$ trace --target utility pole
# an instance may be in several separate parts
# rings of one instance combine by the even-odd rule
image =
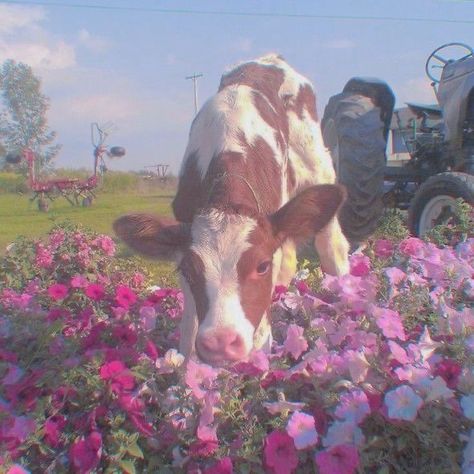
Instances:
[[[194,96],[194,101],[195,115],[197,114],[198,108],[198,104],[197,85],[197,79],[204,76],[202,75],[204,74],[194,74],[190,76],[188,76],[184,79],[188,80],[192,80],[193,82]]]

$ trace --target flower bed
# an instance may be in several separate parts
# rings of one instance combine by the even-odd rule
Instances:
[[[373,473],[474,472],[474,279],[474,239],[443,249],[410,237],[397,244],[383,239],[371,243],[364,254],[352,256],[351,275],[336,278],[301,269],[291,289],[277,288],[273,310],[275,344],[270,355],[256,350],[247,361],[219,370],[192,360],[186,364],[176,351],[182,299],[179,290],[151,287],[148,278],[131,265],[118,265],[112,239],[75,228],[56,227],[43,242],[16,241],[0,264],[0,472],[61,472],[248,473]]]

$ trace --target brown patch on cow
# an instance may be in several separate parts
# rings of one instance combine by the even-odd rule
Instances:
[[[274,212],[279,207],[281,202],[282,172],[281,167],[277,162],[272,149],[263,138],[259,138],[252,144],[243,142],[244,152],[223,152],[213,158],[203,185],[208,195],[206,207],[226,208],[226,206],[239,205],[267,214]]]
[[[178,267],[179,270],[189,285],[195,301],[197,315],[199,322],[203,321],[209,309],[209,301],[206,290],[206,284],[204,272],[204,265],[200,257],[194,251],[188,251],[183,258]]]
[[[292,195],[296,187],[296,178],[295,171],[293,165],[290,160],[288,160],[287,165],[287,173],[286,177],[287,179],[287,183],[288,195]]]
[[[250,234],[249,241],[252,246],[243,253],[238,263],[237,268],[239,284],[241,305],[247,318],[255,328],[257,328],[264,314],[271,304],[273,283],[272,282],[272,267],[265,275],[259,275],[257,269],[262,263],[271,262],[279,243],[274,236],[272,228],[269,222],[266,218],[260,217],[256,229]]]
[[[177,193],[172,203],[172,207],[175,216],[179,221],[191,223],[195,215],[204,203],[205,196],[204,191],[205,187],[202,186],[201,179],[201,175],[198,166],[199,157],[197,151],[191,155],[187,157],[182,174],[179,180]]]
[[[219,88],[219,92],[225,88],[234,85],[245,85],[265,95],[276,110],[281,106],[281,100],[278,94],[285,77],[285,72],[276,66],[260,64],[256,62],[248,62],[237,67],[228,73],[222,76]]]
[[[318,121],[317,111],[316,106],[316,98],[313,89],[309,84],[304,84],[306,85],[301,85],[298,94],[294,103],[290,108],[290,109],[295,111],[298,117],[301,119],[303,118],[303,112],[306,111],[314,121]]]

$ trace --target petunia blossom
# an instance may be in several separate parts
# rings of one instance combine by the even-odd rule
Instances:
[[[115,295],[115,299],[119,306],[127,309],[136,302],[137,298],[136,294],[127,286],[119,285],[116,289]]]
[[[400,314],[396,311],[386,308],[378,308],[374,307],[373,310],[376,320],[377,326],[381,329],[384,336],[391,339],[397,338],[403,341],[407,340],[404,328],[401,319]]]
[[[290,353],[294,359],[298,359],[303,352],[307,350],[308,344],[303,334],[304,330],[303,328],[295,324],[289,324],[287,330],[287,335],[284,344],[284,349],[286,353]]]
[[[69,455],[72,467],[75,473],[80,474],[87,474],[89,473],[98,466],[102,455],[102,437],[100,433],[94,430],[92,433],[75,441],[71,446],[69,450]]]
[[[371,411],[368,399],[365,393],[361,389],[357,389],[341,395],[339,403],[335,411],[336,416],[341,419],[347,421],[351,421],[359,425]]]
[[[384,401],[388,409],[388,416],[393,419],[412,421],[414,421],[417,416],[419,408],[423,405],[423,401],[421,397],[417,395],[411,387],[407,385],[402,385],[386,393]]]
[[[212,367],[206,364],[196,362],[192,360],[189,360],[186,368],[185,381],[189,388],[191,388],[193,395],[198,399],[203,399],[207,392],[211,388],[212,384],[217,377],[219,370]]]
[[[57,283],[52,285],[48,288],[48,295],[54,300],[63,300],[67,296],[69,291],[67,286],[63,284]]]
[[[105,295],[105,290],[103,286],[99,284],[94,283],[86,286],[84,292],[86,296],[95,301],[99,301],[103,299]]]
[[[292,474],[295,470],[298,464],[298,458],[293,439],[285,431],[274,431],[265,437],[264,446],[264,464],[267,469],[267,471],[273,474]]]
[[[337,445],[316,454],[315,458],[315,462],[318,467],[320,474],[352,474],[356,472],[360,462],[357,448],[352,445],[345,444],[343,445]]]
[[[293,439],[295,446],[298,450],[307,448],[315,445],[318,441],[318,434],[315,428],[315,420],[313,416],[296,410],[289,419],[286,427],[286,431]]]

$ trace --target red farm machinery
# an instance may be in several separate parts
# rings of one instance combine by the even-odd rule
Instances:
[[[28,178],[28,185],[32,193],[30,200],[32,202],[37,202],[39,211],[46,212],[49,210],[49,204],[58,197],[64,197],[72,206],[79,206],[90,207],[96,196],[95,191],[101,181],[102,177],[107,170],[104,158],[119,158],[125,155],[125,149],[119,146],[115,146],[108,148],[105,144],[108,134],[104,127],[99,126],[97,123],[91,123],[91,139],[93,147],[93,174],[84,179],[67,177],[43,179],[39,176],[38,162],[36,154],[30,149],[26,148],[20,153],[9,153],[6,158],[6,161],[11,164],[17,164],[23,159],[27,162]]]

